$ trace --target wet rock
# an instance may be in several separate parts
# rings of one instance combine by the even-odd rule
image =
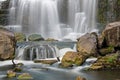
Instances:
[[[77,52],[74,52],[70,51],[68,52],[64,55],[62,59],[61,66],[65,68],[69,67],[73,67],[71,66],[74,65],[74,64],[78,66],[83,64],[87,57],[84,55]]]
[[[5,60],[14,58],[13,57],[15,52],[14,53],[15,49],[15,39],[14,34],[6,29],[0,27],[0,60]]]
[[[29,36],[28,39],[30,41],[43,41],[44,39],[41,35],[37,34],[33,34]]]
[[[77,46],[77,51],[80,52],[85,53],[89,55],[96,55],[97,51],[97,34],[96,33],[92,33],[90,34],[88,33],[84,35],[78,39]]]
[[[7,77],[10,78],[17,76],[16,75],[16,73],[14,71],[10,70],[8,71],[7,72]]]
[[[47,41],[59,41],[57,40],[52,38],[48,38],[48,39],[45,40]]]
[[[19,63],[15,66],[20,67],[21,67],[25,64],[22,63]]]
[[[25,34],[21,33],[15,33],[15,38],[17,42],[22,42],[26,41],[26,37]]]
[[[101,48],[106,47],[106,43],[104,37],[101,35],[99,35],[98,38],[98,48]]]
[[[86,80],[86,79],[80,76],[79,76],[75,79],[78,80]]]
[[[57,60],[34,60],[35,63],[38,63],[49,64],[51,65],[59,61]]]
[[[120,53],[118,52],[116,53],[111,54],[101,57],[99,57],[97,61],[93,64],[92,65],[89,69],[91,70],[95,70],[108,69],[120,69]]]
[[[34,78],[28,73],[24,73],[20,75],[16,78],[19,80],[32,80]]]
[[[119,47],[118,46],[120,47],[120,22],[112,22],[114,23],[109,23],[103,31],[102,33],[102,37],[103,37],[107,46]]]
[[[19,64],[15,64],[15,66],[13,70],[13,71],[17,72],[21,72],[22,70],[22,66],[25,64],[21,63],[17,63]]]
[[[16,67],[12,70],[16,72],[21,72],[22,70],[22,68],[18,67]]]

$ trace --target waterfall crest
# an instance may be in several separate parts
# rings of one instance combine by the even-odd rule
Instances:
[[[27,45],[19,46],[16,51],[16,59],[21,60],[33,60],[38,59],[36,60],[41,59],[55,58],[59,57],[58,53],[58,49],[54,46],[48,44],[46,45]]]

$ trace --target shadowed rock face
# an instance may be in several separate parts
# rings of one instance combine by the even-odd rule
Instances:
[[[102,37],[105,39],[107,47],[108,46],[112,46],[116,47],[120,46],[120,22],[115,22],[113,23],[109,23],[106,27],[102,33]]]
[[[14,34],[11,32],[5,29],[1,28],[0,29],[0,60],[3,60],[12,59],[14,55],[14,50],[15,52],[14,48],[15,50],[15,41]]]

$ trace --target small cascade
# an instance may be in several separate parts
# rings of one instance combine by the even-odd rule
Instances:
[[[87,27],[86,22],[86,17],[84,12],[78,12],[80,13],[76,13],[75,18],[75,25],[74,32],[79,33],[79,32],[83,33],[87,32],[88,27],[87,29],[86,25]]]
[[[41,59],[55,58],[59,57],[58,52],[58,48],[57,50],[56,46],[48,45],[26,45],[22,46],[19,46],[16,51],[16,59],[19,60],[33,60],[38,59],[36,60]]]

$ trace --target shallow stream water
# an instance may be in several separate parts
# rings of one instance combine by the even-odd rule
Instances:
[[[17,73],[17,75],[18,75],[25,72],[26,74],[26,72],[31,74],[33,78],[33,80],[75,80],[77,76],[81,76],[86,78],[88,80],[120,80],[120,70],[115,70],[99,71],[86,71],[82,70],[82,67],[77,67],[66,69],[64,69],[56,67],[56,65],[51,66],[49,65],[37,63],[33,63],[32,61],[15,61],[16,63],[18,62],[22,62],[24,64],[23,69],[24,70],[20,73]],[[17,80],[17,76],[16,78],[6,78],[6,74],[7,70],[11,69],[13,67],[9,65],[11,65],[11,61],[3,61],[5,62],[0,62],[1,66],[0,67],[0,80]]]

